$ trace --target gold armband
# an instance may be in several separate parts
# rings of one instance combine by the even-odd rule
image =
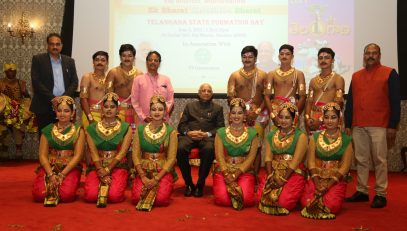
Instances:
[[[107,167],[105,167],[104,169],[109,175],[110,173],[110,169]]]
[[[113,84],[112,81],[109,81],[107,85],[107,89],[108,89],[112,88]]]
[[[270,116],[273,120],[276,116],[273,111],[272,113],[271,111]]]
[[[304,116],[307,121],[310,117],[309,114],[305,114],[305,116]]]
[[[310,90],[308,95],[308,99],[311,99],[309,100],[313,99],[314,93],[314,91],[312,90]]]
[[[82,87],[80,91],[80,98],[87,98],[85,99],[89,98],[89,93],[87,87]]]
[[[342,102],[344,100],[343,97],[343,93],[342,89],[337,89],[336,92],[334,101],[337,102]]]
[[[305,84],[299,84],[298,93],[298,94],[302,96],[302,95],[306,95]]]

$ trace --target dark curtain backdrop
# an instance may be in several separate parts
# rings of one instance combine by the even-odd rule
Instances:
[[[64,45],[61,53],[65,55],[70,56],[72,55],[72,47],[73,35],[74,15],[74,0],[66,0],[65,3],[63,19],[61,31],[61,35]]]
[[[407,42],[400,42],[403,41],[407,41],[407,37],[406,32],[402,33],[403,30],[404,14],[407,10],[407,0],[397,0],[397,35],[398,47],[398,68],[400,77],[401,91],[401,96],[403,100],[407,100],[407,77],[404,77],[404,74],[407,73],[407,56],[402,54],[407,54]],[[73,30],[74,18],[74,0],[66,0],[62,26],[61,31],[61,35],[64,42],[62,53],[66,55],[71,56],[72,52]]]

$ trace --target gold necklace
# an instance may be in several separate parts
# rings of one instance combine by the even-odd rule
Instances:
[[[137,71],[136,67],[133,66],[131,70],[127,72],[128,71],[125,71],[121,66],[119,67],[123,74],[125,78],[126,78],[130,80],[131,80],[136,76],[134,76],[137,72]]]
[[[227,139],[235,144],[235,145],[240,144],[244,142],[248,139],[248,135],[247,128],[245,128],[240,136],[234,136],[230,131],[230,127],[229,125],[226,129],[226,135]]]
[[[315,84],[317,88],[323,88],[327,83],[335,74],[336,73],[332,71],[330,74],[324,77],[323,78],[320,74],[316,77],[315,81]]]
[[[152,143],[153,144],[159,143],[166,133],[167,130],[166,125],[164,122],[160,130],[161,131],[159,131],[155,133],[151,130],[151,123],[148,123],[145,127],[145,128],[143,132],[144,136],[148,142]]]
[[[111,139],[115,136],[120,132],[121,122],[119,121],[117,121],[116,125],[113,127],[104,127],[103,122],[101,121],[99,121],[96,126],[96,132],[100,138],[101,138],[106,141]]]
[[[92,72],[92,76],[95,77],[93,78],[97,80],[100,85],[104,85],[106,80],[106,77],[108,76],[103,75],[99,75],[94,72],[93,74]]]
[[[289,148],[292,143],[294,139],[294,135],[293,133],[294,129],[291,130],[291,131],[287,133],[284,137],[280,138],[280,130],[277,130],[273,136],[272,141],[274,148],[280,151],[287,150],[285,149]]]
[[[239,74],[246,79],[250,79],[256,75],[257,73],[257,68],[256,66],[253,70],[249,71],[245,71],[244,68],[242,68],[239,70]]]
[[[277,77],[279,79],[284,80],[289,78],[290,76],[295,70],[296,69],[292,68],[287,71],[282,71],[279,67],[276,71]]]
[[[64,128],[58,128],[59,127],[55,124],[54,123],[51,134],[53,140],[57,143],[62,146],[64,146],[66,145],[73,140],[74,136],[76,130],[74,125],[72,124],[69,125]],[[71,127],[69,131],[65,134],[62,133],[65,129],[69,127],[69,126]],[[60,132],[61,129],[63,130]]]
[[[332,142],[332,143],[328,141],[330,143],[326,143],[324,139],[324,136],[326,136],[325,131],[322,131],[319,135],[318,137],[317,148],[320,152],[326,156],[330,156],[334,154],[339,150],[342,145],[342,137],[340,134],[337,138],[337,139]]]

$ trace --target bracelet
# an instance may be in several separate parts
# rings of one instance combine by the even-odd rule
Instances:
[[[63,179],[65,178],[65,173],[64,175],[61,171],[59,174],[58,172],[58,177],[59,177]]]
[[[159,180],[158,175],[156,175],[155,177],[154,175],[154,180],[158,182],[159,182],[160,178]]]
[[[53,172],[51,174],[47,174],[47,177],[51,177],[56,174]]]
[[[93,117],[91,113],[90,113],[87,115],[88,119],[89,120],[93,120]]]
[[[104,169],[109,175],[110,173],[110,169],[107,167],[105,167]]]
[[[279,179],[286,183],[287,181],[287,179],[283,178],[285,177],[279,176]]]

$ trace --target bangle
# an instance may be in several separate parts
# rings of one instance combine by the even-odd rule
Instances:
[[[107,167],[105,167],[104,169],[109,175],[110,173],[110,169]]]
[[[93,117],[91,113],[90,112],[87,116],[88,120],[93,120]]]
[[[338,183],[339,181],[339,179],[335,176],[333,176],[332,179],[336,182]]]
[[[160,178],[159,180],[158,175],[156,175],[155,177],[154,175],[154,180],[158,182],[159,182]]]
[[[311,178],[318,177],[319,177],[319,174],[313,174],[312,173]]]

